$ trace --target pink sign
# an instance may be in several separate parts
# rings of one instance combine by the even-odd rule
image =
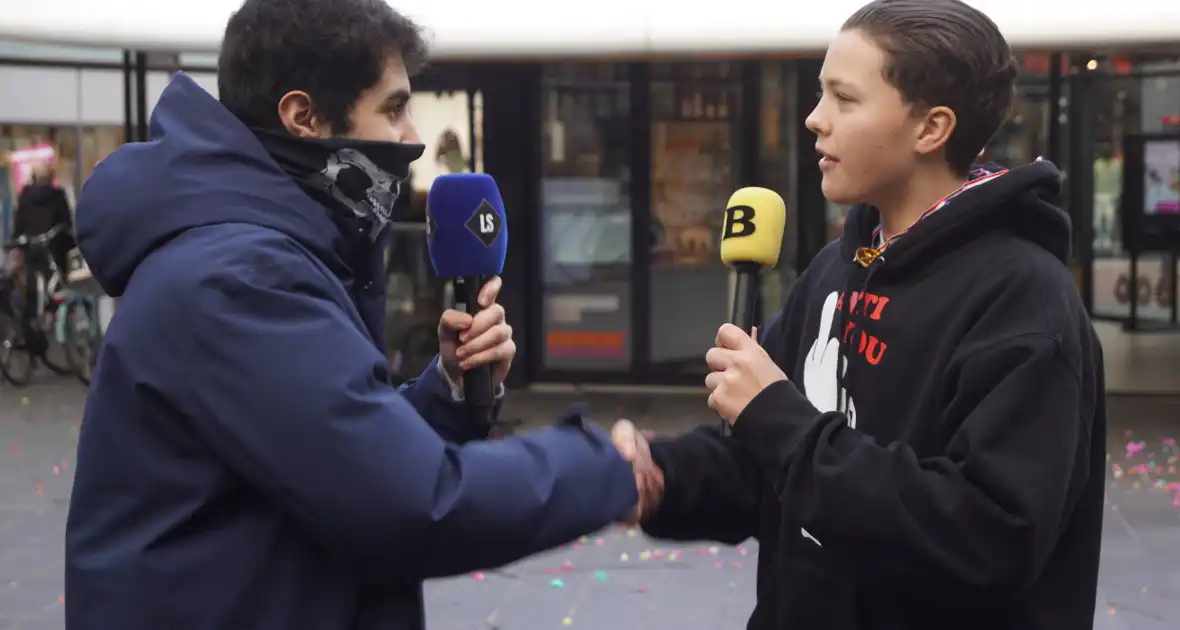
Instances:
[[[31,179],[34,168],[38,165],[45,164],[51,165],[56,163],[56,151],[50,143],[43,144],[11,151],[8,155],[12,176],[13,190],[19,192]]]

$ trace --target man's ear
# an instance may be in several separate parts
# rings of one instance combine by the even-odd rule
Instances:
[[[278,104],[278,111],[279,117],[285,129],[294,136],[304,138],[325,138],[331,136],[331,130],[329,126],[320,120],[316,113],[312,100],[306,92],[300,91],[293,91],[283,95]]]

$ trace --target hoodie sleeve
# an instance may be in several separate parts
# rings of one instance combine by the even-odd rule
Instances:
[[[675,438],[652,441],[651,448],[653,458],[664,474],[665,490],[663,500],[657,512],[641,526],[648,536],[669,540],[690,541],[711,540],[728,544],[737,544],[757,535],[761,481],[753,462],[735,439],[721,436],[717,426],[703,426]]]
[[[181,398],[196,431],[223,463],[290,517],[293,523],[367,581],[405,583],[502,565],[584,535],[620,519],[638,501],[633,471],[601,430],[590,427],[575,413],[565,423],[518,438],[459,446],[442,440],[408,401],[384,380],[384,359],[360,328],[359,321],[335,301],[341,297],[297,251],[268,251],[266,264],[243,264],[199,284],[193,297],[198,314],[187,357],[188,390]]]
[[[471,419],[465,406],[462,389],[457,383],[453,383],[442,368],[439,357],[436,357],[419,376],[404,383],[397,389],[411,404],[426,421],[445,441],[461,444],[471,441],[486,439],[493,427],[482,422],[477,422]],[[501,384],[496,394],[494,417],[498,419],[505,389]]]
[[[1085,466],[1095,397],[1092,388],[1083,388],[1075,364],[1065,358],[1059,340],[1041,333],[1008,337],[962,357],[954,368],[953,393],[942,420],[956,429],[943,454],[920,458],[908,445],[896,442],[886,446],[848,426],[843,414],[818,412],[790,381],[769,386],[752,401],[735,424],[735,435],[751,450],[782,500],[783,508],[863,584],[916,597],[955,601],[979,597],[982,591],[1013,597],[1034,582],[1048,559],[1088,476]]]
[[[652,441],[651,448],[653,459],[664,473],[665,490],[662,504],[658,510],[643,526],[644,532],[654,537],[680,541],[712,540],[728,544],[737,544],[758,535],[763,480],[754,461],[737,440],[721,436],[719,420],[717,425],[704,426],[675,438]],[[778,348],[782,342],[783,318],[778,316],[768,323],[760,337],[765,347]]]

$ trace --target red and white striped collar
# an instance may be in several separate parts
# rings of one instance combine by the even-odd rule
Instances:
[[[881,243],[882,231],[880,224],[873,230],[871,238],[874,247],[878,254],[883,251],[890,245],[924,219],[947,206],[951,200],[963,192],[994,180],[1007,173],[1008,169],[993,172],[985,169],[977,169],[970,172],[971,179],[954,191],[942,198],[921,215],[915,222],[905,229],[889,238],[889,239]]]

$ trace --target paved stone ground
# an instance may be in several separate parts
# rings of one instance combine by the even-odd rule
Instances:
[[[435,582],[426,589],[432,630],[537,630],[560,627],[665,630],[692,628],[741,628],[752,607],[756,545],[737,547],[667,547],[623,530],[611,530],[496,572]],[[0,630],[62,630],[62,539],[84,391],[73,381],[46,378],[23,391],[0,385]],[[1180,437],[1180,399],[1141,398],[1111,400],[1109,509],[1096,626],[1102,630],[1159,630],[1180,627],[1180,518],[1177,451],[1170,436]],[[695,395],[662,400],[657,405],[645,398],[595,395],[591,407],[601,420],[625,415],[657,431],[673,431],[710,418]],[[568,403],[568,396],[514,396],[507,414],[535,420]]]

